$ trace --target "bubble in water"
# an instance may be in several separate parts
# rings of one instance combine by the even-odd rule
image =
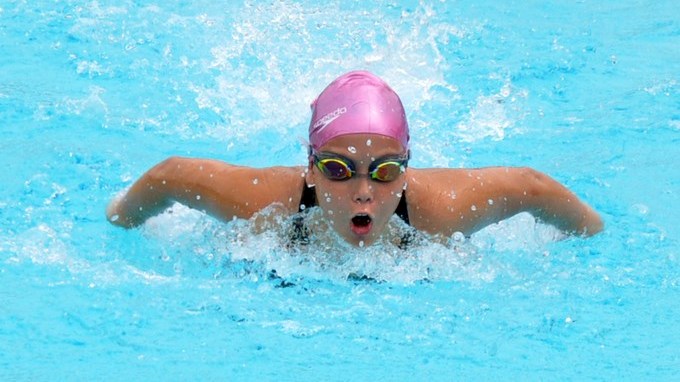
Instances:
[[[488,203],[489,205],[493,205],[494,203],[495,202],[491,199],[488,199]]]
[[[328,197],[325,199],[327,200],[325,201],[330,203],[331,202],[331,198],[329,197]]]
[[[359,242],[359,247],[362,247],[363,248],[365,244],[364,245],[364,241],[363,240]]]
[[[201,195],[196,195],[196,200],[200,200],[201,199]]]
[[[300,210],[305,210],[306,207],[305,204],[300,204]]]
[[[647,205],[638,203],[632,206],[635,212],[641,215],[647,215],[649,212],[649,208]]]
[[[117,221],[119,219],[119,215],[115,214],[116,215],[112,215],[110,218],[110,221],[113,222]]]
[[[256,177],[254,180],[253,178],[253,184],[256,185],[257,185],[259,181],[258,180]]]
[[[477,209],[476,205],[473,205],[469,208],[473,211],[476,211]]]
[[[366,142],[367,147],[368,146],[371,146],[372,144],[371,138],[370,140],[369,138]]]
[[[452,239],[455,241],[460,242],[465,240],[465,235],[461,232],[458,231],[453,234]]]
[[[354,153],[352,154],[356,153],[357,149],[356,151],[356,147],[352,146],[348,146],[347,150],[351,153]]]

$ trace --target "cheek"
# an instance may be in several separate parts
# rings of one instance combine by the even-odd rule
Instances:
[[[337,214],[347,209],[344,204],[348,198],[345,195],[346,191],[341,190],[341,187],[323,187],[325,186],[319,187],[318,186],[317,193],[318,204],[330,215]]]

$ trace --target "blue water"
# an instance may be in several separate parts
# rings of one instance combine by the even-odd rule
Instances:
[[[678,380],[680,367],[680,207],[678,201],[680,186],[680,9],[674,1],[486,2],[328,2],[228,2],[42,1],[0,3],[0,168],[4,169],[0,191],[0,380],[526,380]],[[126,231],[107,224],[103,211],[108,201],[148,168],[169,155],[204,156],[250,166],[297,165],[305,162],[304,138],[311,100],[335,76],[355,68],[369,69],[387,80],[403,98],[412,130],[414,167],[532,166],[557,178],[603,214],[607,230],[594,238],[557,240],[556,232],[522,215],[446,246],[430,242],[396,255],[379,249],[351,250],[340,260],[321,250],[304,252],[282,249],[274,234],[252,235],[245,220],[225,224],[178,206],[136,230]],[[371,275],[376,281],[347,281],[351,271]],[[268,269],[276,269],[292,286],[267,278]]]

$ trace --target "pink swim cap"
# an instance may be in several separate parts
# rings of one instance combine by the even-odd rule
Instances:
[[[409,133],[404,108],[398,96],[386,83],[376,76],[366,71],[352,71],[341,76],[328,85],[311,105],[313,112],[309,128],[309,140],[313,149],[318,149],[330,140],[336,137],[349,134],[368,133],[377,134],[393,138],[400,142],[404,148],[408,150]]]

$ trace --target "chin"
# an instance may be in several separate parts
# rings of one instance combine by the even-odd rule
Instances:
[[[348,243],[355,247],[366,247],[371,245],[375,243],[376,242],[376,238],[372,235],[368,235],[365,237],[358,237],[350,233],[350,237],[344,237],[344,240]]]

